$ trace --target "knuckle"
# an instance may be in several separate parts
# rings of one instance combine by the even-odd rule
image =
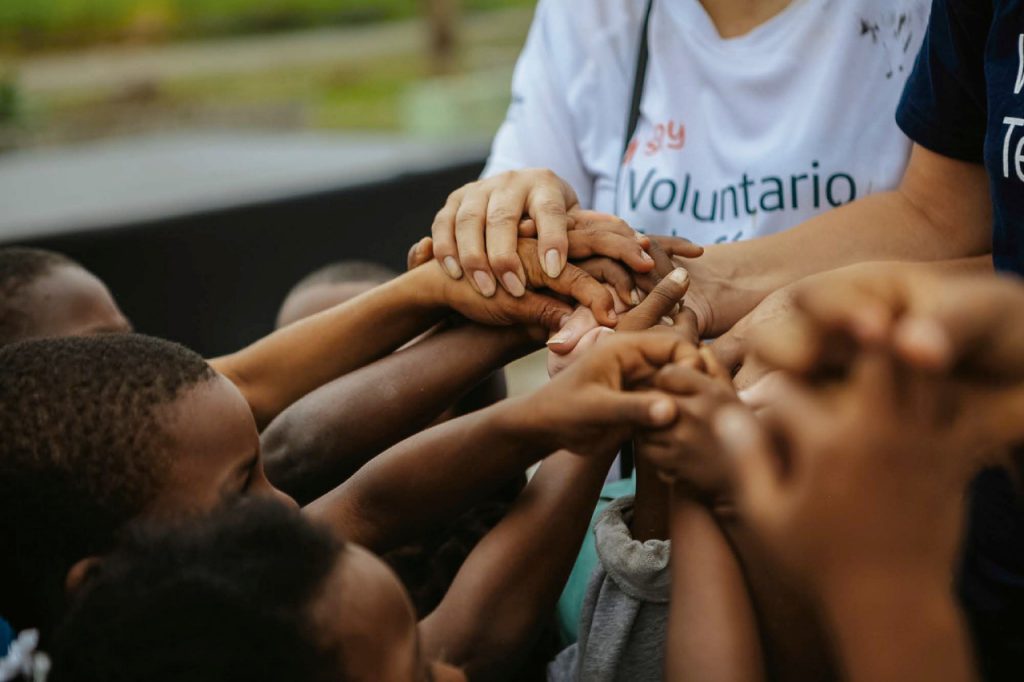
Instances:
[[[562,216],[566,215],[566,207],[564,202],[559,199],[549,197],[543,199],[538,203],[537,208],[541,212],[553,215]]]
[[[487,222],[490,224],[517,224],[522,217],[521,213],[507,206],[496,206],[488,208],[487,215]]]
[[[498,253],[489,255],[489,263],[494,270],[505,271],[517,271],[520,263],[518,256],[510,253]]]
[[[456,223],[461,226],[479,223],[484,216],[479,209],[463,207],[458,210],[456,217]]]

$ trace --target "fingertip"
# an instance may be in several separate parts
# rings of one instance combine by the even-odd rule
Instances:
[[[546,251],[543,262],[541,264],[546,274],[553,279],[558,277],[563,271],[565,264],[565,260],[562,253],[557,248],[551,248]]]
[[[649,412],[650,419],[653,426],[666,426],[674,421],[677,413],[676,405],[674,401],[668,398],[659,398],[650,405]]]
[[[711,424],[715,436],[722,444],[726,452],[733,456],[740,456],[751,449],[756,443],[757,435],[749,413],[741,406],[730,405],[721,409],[713,416]]]
[[[463,274],[461,267],[458,262],[454,257],[449,255],[443,258],[442,263],[445,270],[450,277],[457,280],[461,278]]]
[[[906,362],[923,369],[941,370],[948,368],[953,358],[953,348],[946,330],[933,320],[926,318],[906,318],[899,323],[895,332],[893,342],[897,352]]]

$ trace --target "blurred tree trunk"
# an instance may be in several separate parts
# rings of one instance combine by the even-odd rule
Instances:
[[[430,54],[432,69],[438,74],[451,73],[455,70],[458,45],[458,27],[460,11],[460,0],[419,0],[427,15],[427,20],[430,33]]]

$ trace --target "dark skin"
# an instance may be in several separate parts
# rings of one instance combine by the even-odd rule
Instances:
[[[452,662],[466,666],[475,679],[501,679],[538,630],[554,603],[575,556],[610,460],[619,443],[637,429],[665,427],[675,419],[675,405],[669,397],[656,391],[627,389],[648,384],[659,368],[688,352],[685,344],[671,334],[619,335],[532,395],[502,403],[429,430],[378,457],[336,491],[305,509],[354,544],[385,546],[425,524],[442,522],[467,509],[490,480],[502,481],[564,444],[580,455],[563,455],[545,464],[510,513],[473,552],[442,605],[424,624],[424,649],[431,658],[443,652]],[[241,393],[231,382],[219,375],[183,393],[176,402],[163,408],[163,425],[169,437],[167,458],[173,463],[160,492],[146,513],[152,517],[208,512],[248,494],[281,495],[263,477],[255,421]]]
[[[844,381],[816,387],[787,380],[778,383],[775,406],[759,420],[747,410],[733,406],[716,419],[716,433],[737,469],[739,510],[765,550],[812,594],[836,649],[846,679],[857,682],[917,679],[947,682],[971,682],[977,679],[969,638],[952,589],[964,524],[966,489],[978,465],[964,445],[983,436],[968,413],[949,413],[949,405],[958,401],[959,386],[936,375],[911,371],[878,349],[868,349],[854,360]]]
[[[119,308],[105,285],[91,273],[76,265],[58,265],[19,291],[18,307],[30,320],[24,339],[58,336],[81,336],[97,334],[130,332],[133,328]]]
[[[435,422],[446,410],[501,366],[541,346],[544,331],[532,332],[526,327],[496,328],[467,323],[438,333],[321,387],[289,407],[261,434],[268,473],[275,484],[306,502],[327,492],[336,483],[347,479],[372,457]]]

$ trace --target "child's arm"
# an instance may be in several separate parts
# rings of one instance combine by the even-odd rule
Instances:
[[[497,369],[543,344],[543,329],[539,334],[524,326],[501,328],[467,324],[443,331],[333,381],[297,401],[276,418],[260,436],[266,473],[273,483],[303,504],[325,493],[357,471],[370,458],[424,428]]]
[[[763,658],[756,617],[742,570],[733,549],[708,509],[692,498],[690,489],[674,485],[672,495],[671,536],[672,595],[666,653],[666,682],[697,680],[704,682],[757,682],[765,678]]]
[[[518,248],[526,263],[527,290],[517,297],[499,289],[489,297],[480,296],[465,279],[455,281],[446,276],[434,260],[343,304],[290,325],[233,354],[211,361],[212,366],[237,384],[249,403],[261,429],[292,402],[332,379],[390,353],[439,321],[446,314],[453,311],[482,324],[502,326],[521,323],[540,325],[554,331],[573,309],[561,300],[535,292],[541,288],[590,306],[601,323],[613,327],[617,324],[611,293],[582,269],[569,263],[556,278],[547,276],[535,263],[536,239],[519,239]],[[653,263],[637,239],[607,232],[576,233],[572,240],[579,252],[622,260],[634,268],[647,268]]]
[[[471,680],[496,680],[514,677],[523,655],[550,616],[573,565],[609,467],[618,448],[614,445],[587,459],[563,450],[547,458],[503,520],[480,542],[467,559],[440,606],[419,624],[426,651],[464,669]]]
[[[714,426],[723,448],[736,466],[739,513],[774,559],[810,590],[819,601],[846,673],[851,682],[883,682],[912,679],[964,682],[976,679],[968,638],[956,612],[952,594],[953,577],[965,516],[965,489],[978,465],[969,454],[980,436],[948,408],[960,387],[933,374],[909,372],[879,350],[865,350],[852,362],[847,380],[820,389],[790,381],[778,384],[771,412],[759,421],[743,408],[732,407],[720,414]]]
[[[343,485],[307,507],[308,512],[322,519],[349,539],[378,550],[386,549],[408,535],[461,512],[490,491],[547,454],[562,447],[581,453],[603,452],[605,447],[616,447],[639,427],[653,428],[671,423],[675,417],[675,405],[666,395],[656,391],[626,392],[622,389],[650,380],[658,368],[684,352],[685,343],[669,333],[616,334],[570,369],[531,395],[509,400],[430,429],[400,443],[367,464]]]

